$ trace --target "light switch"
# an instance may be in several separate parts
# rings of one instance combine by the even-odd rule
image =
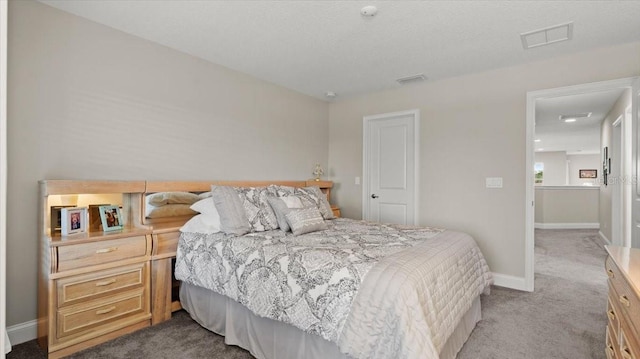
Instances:
[[[487,177],[486,180],[486,188],[502,188],[503,186],[503,178],[501,177]]]
[[[360,177],[355,177],[355,185],[360,185]]]

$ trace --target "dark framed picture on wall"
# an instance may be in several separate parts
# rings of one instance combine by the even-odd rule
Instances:
[[[597,178],[597,169],[580,169],[579,172],[579,178],[584,179],[593,179]]]

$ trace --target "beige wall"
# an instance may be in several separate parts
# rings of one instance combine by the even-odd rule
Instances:
[[[543,182],[539,185],[548,186],[556,186],[567,185],[567,155],[565,151],[551,151],[547,152],[536,152],[534,161],[538,163],[540,162],[544,164],[543,175]]]
[[[578,154],[576,155],[567,155],[569,171],[569,185],[598,185],[600,177],[602,173],[602,162],[600,154]],[[597,169],[597,178],[593,179],[581,179],[579,176],[579,169]]]
[[[524,277],[525,237],[525,155],[526,93],[531,91],[640,75],[640,42],[599,49],[532,63],[448,79],[423,83],[338,101],[330,105],[329,159],[331,179],[340,184],[333,193],[345,216],[359,218],[362,212],[361,203],[362,187],[354,184],[354,177],[362,177],[362,120],[363,116],[418,108],[421,112],[419,204],[420,224],[427,224],[465,231],[476,238],[493,272],[519,277]],[[485,177],[503,176],[504,189],[485,189]]]
[[[537,187],[535,190],[535,224],[597,224],[599,221],[599,187],[577,188],[553,188]]]
[[[599,215],[600,227],[600,231],[608,240],[612,241],[612,232],[611,228],[612,222],[612,192],[614,186],[620,186],[625,185],[623,181],[616,180],[615,178],[610,178],[606,187],[602,181],[600,188],[600,211]],[[601,151],[605,146],[609,148],[609,154],[612,147],[613,123],[620,115],[624,115],[626,108],[631,105],[631,90],[626,90],[617,101],[603,121],[601,125]]]
[[[89,21],[33,1],[11,1],[9,5],[8,136],[9,173],[8,184],[8,326],[36,319],[37,221],[37,180],[44,179],[310,179],[314,163],[328,164],[328,107],[326,103]]]

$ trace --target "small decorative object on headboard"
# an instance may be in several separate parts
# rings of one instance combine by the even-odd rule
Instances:
[[[320,181],[320,176],[323,175],[324,172],[320,164],[318,163],[316,163],[314,171],[311,173],[316,176],[315,179],[315,181]]]

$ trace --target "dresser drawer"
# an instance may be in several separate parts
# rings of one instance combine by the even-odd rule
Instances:
[[[621,358],[624,359],[640,359],[640,349],[637,343],[629,333],[625,333],[622,329],[620,333],[621,334],[620,338],[621,340],[620,344]]]
[[[630,328],[630,333],[626,333],[636,336],[640,336],[640,323],[637,318],[640,318],[640,300],[635,295],[627,282],[621,281],[610,280],[610,288],[609,299],[616,304],[614,306],[619,321],[626,322]]]
[[[89,274],[60,279],[56,281],[58,306],[64,306],[91,299],[96,297],[113,294],[126,290],[144,286],[147,273],[147,263],[139,263],[114,269],[101,271]]]
[[[132,237],[71,245],[63,246],[58,246],[58,271],[62,271],[116,261],[136,257],[141,257],[145,255],[147,248],[145,236]]]
[[[57,313],[57,338],[60,339],[79,333],[85,333],[93,331],[98,331],[102,328],[113,324],[119,320],[138,314],[144,314],[146,311],[146,300],[143,289],[139,289],[108,297],[88,302],[59,309]]]
[[[610,288],[610,295],[608,299],[607,313],[608,321],[609,334],[611,335],[613,343],[617,343],[617,339],[619,335],[620,321],[617,305],[612,302],[618,299],[614,297],[614,293]]]
[[[153,241],[153,249],[152,256],[175,256],[177,249],[180,234],[179,230],[174,232],[171,232],[155,234],[152,235]]]
[[[613,338],[611,334],[611,329],[609,325],[606,330],[606,336],[605,351],[607,359],[618,359],[618,355],[617,348],[618,345],[616,340]]]

